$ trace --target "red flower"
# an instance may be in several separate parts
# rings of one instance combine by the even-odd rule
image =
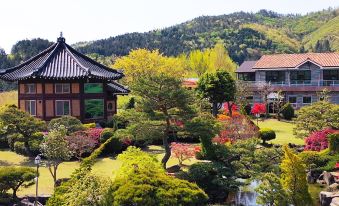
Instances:
[[[266,113],[266,105],[263,103],[255,103],[252,108],[251,113],[255,115],[259,114],[263,114]]]

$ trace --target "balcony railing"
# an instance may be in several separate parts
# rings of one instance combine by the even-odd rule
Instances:
[[[284,82],[286,81],[278,82],[274,82],[256,81],[247,81],[245,82],[252,86],[256,86],[258,87],[264,84],[265,83],[269,83],[273,86],[286,86],[290,87],[301,86],[316,86],[320,87],[327,86],[338,86],[339,88],[339,80],[299,80],[292,80],[289,82]]]

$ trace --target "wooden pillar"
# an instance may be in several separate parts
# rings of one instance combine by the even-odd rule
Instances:
[[[105,81],[103,84],[104,101],[104,119],[107,120],[107,84]]]
[[[42,104],[43,120],[46,120],[46,108],[45,93],[45,81],[43,80],[41,81],[42,87]]]
[[[80,120],[82,123],[85,119],[85,108],[83,95],[84,93],[84,82],[85,81],[81,80],[79,82],[79,91],[80,89],[79,93],[80,107]]]

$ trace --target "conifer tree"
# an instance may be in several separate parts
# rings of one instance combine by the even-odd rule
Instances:
[[[306,177],[306,166],[298,156],[297,156],[287,145],[283,146],[284,154],[284,158],[280,166],[281,170],[281,183],[288,196],[290,203],[296,206],[303,206],[312,205],[311,197],[308,191],[308,187]]]

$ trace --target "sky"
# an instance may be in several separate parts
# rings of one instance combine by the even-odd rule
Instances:
[[[339,0],[165,0],[58,0],[1,0],[0,5],[0,12],[1,16],[0,27],[0,45],[8,54],[11,48],[17,41],[25,39],[40,38],[47,39],[51,41],[55,41],[62,31],[67,43],[70,44],[82,41],[90,41],[109,37],[131,32],[143,32],[155,29],[159,29],[181,23],[202,15],[217,15],[226,14],[238,11],[256,12],[261,9],[272,10],[282,14],[293,13],[305,14],[309,12],[321,10],[330,7],[339,7]]]

